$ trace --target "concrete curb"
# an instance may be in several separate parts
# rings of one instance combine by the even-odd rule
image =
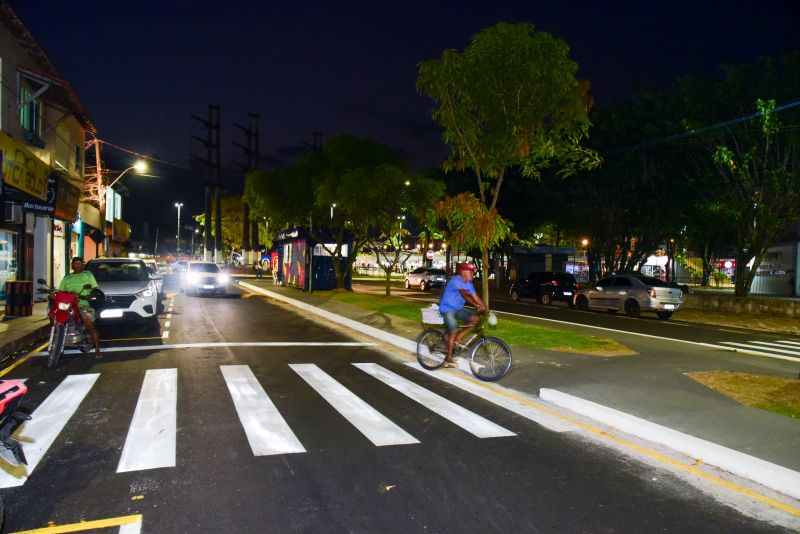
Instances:
[[[552,389],[542,388],[538,397],[542,399],[630,434],[649,441],[661,444],[669,448],[758,483],[789,496],[800,499],[800,473],[789,469],[713,443],[636,417],[623,412]]]
[[[794,498],[800,499],[800,473],[737,451],[668,428],[604,406],[553,389],[541,388],[539,398],[642,439],[661,444],[671,449],[732,473]],[[317,315],[412,353],[417,352],[415,342],[299,301],[244,282],[237,282],[242,287]]]
[[[49,323],[32,331],[24,334],[17,338],[6,342],[0,346],[0,361],[4,360],[11,355],[28,346],[38,342],[43,341],[49,336],[50,327]]]

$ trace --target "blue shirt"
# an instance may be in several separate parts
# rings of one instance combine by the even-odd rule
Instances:
[[[460,275],[456,275],[449,280],[445,287],[440,300],[439,309],[440,312],[456,311],[462,309],[466,302],[459,290],[465,290],[468,294],[473,295],[477,294],[471,281],[465,281]]]

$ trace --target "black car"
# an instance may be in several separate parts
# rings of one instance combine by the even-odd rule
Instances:
[[[514,283],[509,290],[510,297],[515,301],[519,301],[523,298],[535,298],[541,305],[549,305],[555,300],[566,302],[570,307],[574,306],[573,297],[577,288],[576,278],[572,275],[565,272],[534,272],[527,274],[524,278]]]

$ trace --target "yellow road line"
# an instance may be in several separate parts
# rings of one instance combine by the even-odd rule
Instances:
[[[76,532],[97,529],[119,526],[141,522],[143,517],[140,513],[134,515],[124,516],[62,525],[56,525],[35,529],[23,531],[19,531],[13,534],[50,534]]]
[[[48,346],[49,342],[46,342],[26,355],[15,362],[11,365],[0,371],[0,377],[5,375],[12,370],[26,361],[39,352],[43,350]]]
[[[523,398],[503,391],[482,382],[451,371],[445,371],[478,385],[492,392],[521,403],[568,422],[601,437],[672,466],[687,473],[694,475],[748,497],[795,516],[800,517],[800,509],[783,503],[775,499],[761,494],[737,484],[703,471],[693,466],[685,464],[652,449],[642,446],[593,426],[581,422]]]

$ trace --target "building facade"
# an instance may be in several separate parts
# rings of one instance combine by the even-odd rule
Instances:
[[[86,136],[96,132],[84,107],[71,85],[61,77],[50,60],[11,7],[0,1],[0,156],[2,160],[1,200],[3,217],[0,221],[0,290],[4,289],[6,281],[45,279],[56,285],[68,271],[70,257],[78,253],[80,237],[79,212],[84,186],[84,159]]]

